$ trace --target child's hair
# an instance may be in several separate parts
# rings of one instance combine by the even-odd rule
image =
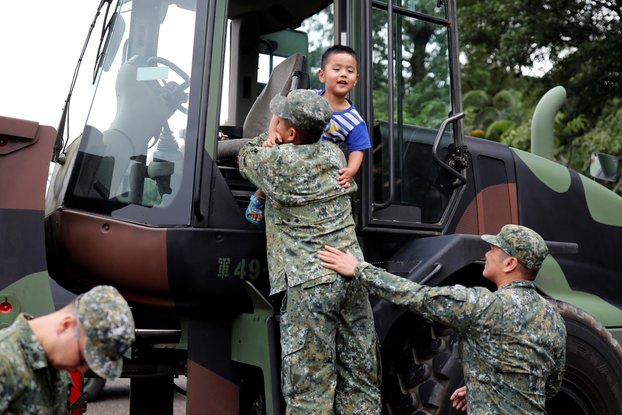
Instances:
[[[322,54],[321,61],[321,68],[323,69],[329,56],[333,54],[341,53],[345,53],[351,55],[355,60],[358,67],[358,58],[356,53],[353,49],[348,46],[340,45],[334,45],[329,48]]]

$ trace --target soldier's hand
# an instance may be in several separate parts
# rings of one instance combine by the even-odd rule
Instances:
[[[349,251],[343,252],[335,248],[325,245],[323,250],[318,251],[318,257],[320,260],[323,267],[333,270],[345,277],[353,277],[356,265],[358,264],[358,261]]]
[[[467,393],[466,386],[456,389],[452,394],[450,398],[452,402],[452,406],[456,409],[465,412],[467,409]]]

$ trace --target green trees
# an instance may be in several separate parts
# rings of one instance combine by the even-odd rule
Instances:
[[[485,90],[472,90],[465,93],[463,99],[463,105],[466,116],[465,125],[468,133],[472,135],[497,141],[501,141],[502,136],[507,132],[514,129],[522,122],[525,117],[523,105],[520,92],[515,90],[502,90],[498,92],[491,98]]]
[[[459,28],[461,47],[464,55],[462,73],[467,130],[521,148],[529,148],[528,136],[531,114],[540,97],[550,88],[560,84],[567,89],[568,99],[559,116],[555,135],[557,148],[555,153],[558,161],[582,172],[587,172],[590,152],[597,151],[622,156],[622,43],[622,0],[585,1],[581,0],[502,0],[491,2],[476,0],[463,0],[458,3]],[[499,95],[504,97],[502,103],[493,101]]]

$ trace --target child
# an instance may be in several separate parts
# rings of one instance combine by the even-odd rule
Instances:
[[[358,171],[363,160],[364,154],[363,150],[371,147],[367,126],[365,122],[347,96],[354,87],[359,79],[357,55],[354,50],[347,46],[335,45],[325,51],[321,59],[321,67],[317,75],[324,85],[324,89],[314,91],[328,102],[333,112],[329,127],[323,134],[321,138],[338,144],[345,143],[349,152],[347,166],[339,170],[338,181],[341,187],[349,187],[351,181]],[[259,188],[251,198],[245,217],[251,223],[258,224],[263,221],[263,212],[265,201],[265,194]],[[269,138],[266,142],[265,146],[271,146],[277,143],[274,131],[275,117],[272,117],[269,129]]]
[[[380,376],[374,320],[367,292],[360,284],[340,277],[334,271],[321,267],[315,252],[325,245],[337,244],[341,250],[348,250],[362,260],[362,253],[357,241],[350,198],[357,186],[342,187],[334,179],[347,163],[343,152],[333,144],[319,139],[332,114],[330,105],[315,92],[308,90],[293,90],[285,97],[277,94],[270,103],[270,109],[275,116],[276,145],[265,145],[269,133],[263,134],[247,143],[239,152],[239,171],[266,194],[266,241],[271,295],[285,291],[280,319],[282,362],[282,392],[287,404],[287,414],[351,414],[380,415]]]

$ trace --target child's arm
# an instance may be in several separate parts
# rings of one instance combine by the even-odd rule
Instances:
[[[350,182],[355,175],[358,171],[362,163],[364,156],[364,152],[361,150],[349,152],[347,167],[343,168],[339,170],[339,175],[337,179],[341,187],[347,188],[351,186]]]
[[[272,147],[277,144],[278,144],[279,138],[276,130],[277,118],[276,116],[272,115],[268,129],[268,137],[265,142],[264,140],[263,147]]]

